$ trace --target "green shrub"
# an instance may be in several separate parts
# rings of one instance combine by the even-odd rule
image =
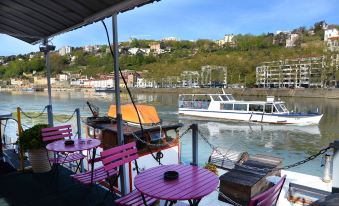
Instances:
[[[38,124],[28,129],[24,130],[22,134],[19,138],[18,142],[21,148],[25,151],[33,149],[40,149],[45,147],[45,143],[42,140],[42,138],[41,129],[49,127],[47,124]]]

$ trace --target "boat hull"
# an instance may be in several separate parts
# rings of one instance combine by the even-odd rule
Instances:
[[[254,122],[258,122],[276,124],[291,124],[310,125],[319,124],[323,114],[306,114],[300,113],[278,114],[252,113],[246,112],[235,112],[213,111],[206,110],[184,109],[179,109],[179,114],[184,115],[203,117],[207,118],[220,119],[240,121]]]

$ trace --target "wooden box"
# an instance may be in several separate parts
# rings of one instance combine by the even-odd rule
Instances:
[[[272,184],[266,181],[266,177],[274,175],[276,176],[280,176],[280,170],[267,172],[255,170],[250,169],[239,166],[235,166],[235,168],[226,173],[220,177],[220,191],[228,197],[234,201],[238,203],[243,205],[247,205],[252,197],[266,190],[272,186]],[[282,165],[282,159],[265,155],[256,155],[247,160],[243,165],[252,167],[261,168],[267,168],[271,169],[283,166]],[[228,202],[220,194],[218,200]]]

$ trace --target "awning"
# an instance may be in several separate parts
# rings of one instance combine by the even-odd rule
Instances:
[[[34,44],[45,38],[49,38],[62,33],[76,29],[111,16],[112,14],[126,11],[158,0],[0,0],[0,33],[7,34],[14,37],[29,43]]]

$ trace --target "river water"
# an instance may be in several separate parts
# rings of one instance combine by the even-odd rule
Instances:
[[[228,150],[243,151],[247,151],[250,155],[259,154],[264,154],[284,158],[284,166],[299,161],[325,147],[331,142],[339,137],[339,100],[335,99],[303,98],[281,98],[290,110],[299,112],[318,111],[324,115],[319,125],[311,126],[276,125],[253,123],[229,122],[219,122],[208,120],[198,120],[198,118],[191,118],[179,116],[177,110],[177,106],[178,94],[134,94],[135,100],[139,103],[145,103],[156,106],[161,119],[166,122],[179,122],[185,125],[180,132],[181,134],[191,123],[198,123],[199,128],[204,136],[214,145]],[[57,115],[56,124],[67,119],[73,112],[75,108],[80,108],[82,117],[91,116],[90,111],[86,105],[86,101],[90,101],[99,107],[101,116],[107,113],[110,104],[114,103],[114,94],[75,92],[53,92],[53,111]],[[18,106],[30,116],[37,115],[48,103],[47,93],[19,92],[0,92],[0,114],[15,112]],[[321,157],[302,165],[289,170],[322,176]],[[182,161],[187,163],[191,161],[192,153],[191,146],[192,142],[190,132],[181,139],[182,147]],[[201,137],[199,140],[199,163],[204,165],[211,153],[211,148]],[[6,128],[6,143],[15,142],[16,127],[15,122],[11,121]],[[30,119],[24,116],[23,123],[26,127],[39,122],[46,122],[46,115],[35,119]],[[265,97],[256,97],[242,96],[235,98],[239,100],[263,100]],[[126,103],[130,102],[126,94],[122,94],[122,102]],[[75,125],[75,117],[70,122]]]

